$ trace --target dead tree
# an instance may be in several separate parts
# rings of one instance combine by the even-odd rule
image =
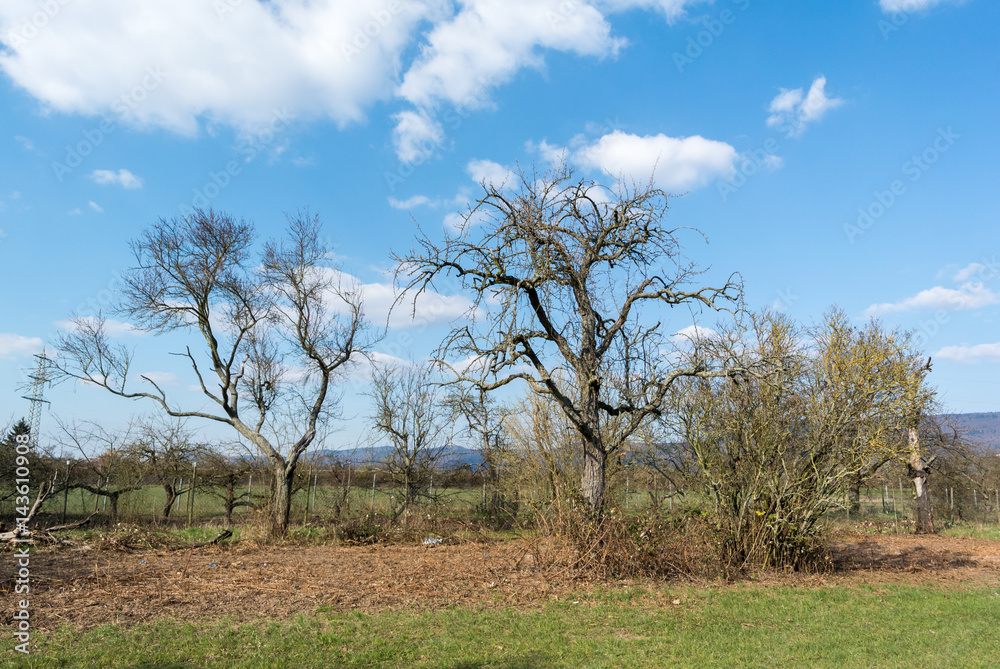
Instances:
[[[357,355],[366,353],[371,344],[358,290],[343,282],[341,273],[329,263],[328,251],[321,239],[319,219],[305,215],[290,218],[285,242],[267,241],[259,255],[254,253],[255,231],[251,224],[224,214],[197,210],[191,215],[157,222],[130,244],[137,264],[123,273],[118,313],[139,329],[156,334],[179,331],[191,334],[197,342],[198,356],[188,347],[177,353],[191,368],[193,379],[214,410],[184,408],[171,400],[152,376],[140,376],[147,389],[137,390],[132,375],[132,351],[112,341],[104,318],[74,318],[75,330],[59,339],[57,367],[62,376],[95,384],[122,398],[149,400],[171,417],[202,419],[228,425],[257,449],[270,463],[273,492],[269,530],[277,536],[287,532],[292,486],[298,460],[314,440],[335,401],[330,389],[340,368]]]
[[[911,410],[906,428],[908,445],[906,461],[908,476],[913,485],[916,516],[915,533],[935,533],[930,490],[928,483],[929,469],[936,456],[926,457],[926,450],[921,446],[920,433],[920,423],[932,396],[923,383],[924,379],[931,369],[931,360],[929,357],[924,365],[913,369],[914,388],[911,398]]]
[[[566,169],[550,175],[521,174],[517,191],[483,182],[484,194],[466,216],[458,233],[447,233],[441,243],[422,233],[413,251],[393,256],[399,263],[397,279],[417,295],[452,274],[474,295],[473,323],[456,328],[442,344],[437,358],[452,363],[458,379],[489,393],[515,381],[524,381],[531,391],[554,401],[577,429],[583,453],[582,495],[593,512],[604,505],[605,475],[610,456],[649,418],[660,413],[667,391],[677,378],[718,374],[704,365],[674,366],[663,352],[672,348],[670,337],[679,327],[667,331],[664,313],[678,307],[717,310],[731,308],[740,301],[741,287],[732,275],[719,287],[691,287],[700,271],[683,256],[678,231],[665,226],[668,194],[651,186],[633,188],[621,183],[613,190],[586,180],[576,181]],[[617,423],[615,431],[604,429],[609,421]]]

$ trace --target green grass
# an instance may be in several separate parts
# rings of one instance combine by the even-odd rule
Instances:
[[[996,525],[988,525],[981,523],[957,523],[954,525],[945,529],[941,529],[939,533],[945,536],[964,538],[965,537],[990,540],[1000,540],[1000,526]]]
[[[318,612],[289,621],[256,623],[167,621],[126,630],[110,625],[79,635],[67,629],[36,637],[30,658],[16,657],[8,633],[0,643],[0,656],[13,667],[518,667],[936,667],[996,667],[996,632],[1000,594],[997,589],[884,586],[801,588],[748,585],[737,587],[670,587],[652,594],[622,587],[543,604],[538,610],[501,609],[480,611],[455,609],[433,612],[390,612],[373,615]]]

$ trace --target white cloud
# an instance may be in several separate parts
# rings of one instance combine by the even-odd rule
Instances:
[[[192,136],[203,127],[224,123],[248,134],[272,121],[278,107],[297,120],[330,119],[341,125],[362,121],[367,108],[393,98],[405,102],[407,109],[395,115],[393,138],[399,157],[407,163],[441,145],[445,136],[436,116],[444,105],[467,110],[489,107],[491,90],[512,80],[523,68],[544,69],[546,52],[560,52],[590,58],[614,57],[627,41],[614,35],[607,14],[632,10],[658,12],[672,22],[683,15],[686,7],[707,0],[483,0],[412,0],[388,3],[384,0],[275,0],[136,2],[129,0],[95,0],[57,3],[56,14],[36,31],[29,18],[39,12],[37,0],[5,0],[0,5],[0,70],[50,111],[111,116],[131,126],[164,128]]]
[[[478,184],[484,183],[498,187],[513,185],[514,175],[510,168],[489,160],[472,160],[466,165],[466,170],[470,177]]]
[[[487,88],[507,81],[522,67],[542,67],[543,61],[538,49],[573,52],[579,55],[602,57],[615,54],[625,42],[611,36],[611,28],[600,11],[587,3],[574,3],[569,9],[565,0],[467,0],[453,17],[439,23],[427,34],[427,45],[404,77],[399,89],[399,95],[419,108],[432,110],[441,100],[466,108],[482,107]]]
[[[13,138],[20,143],[25,150],[30,151],[34,150],[34,145],[32,140],[26,137],[19,135],[17,135]]]
[[[93,201],[89,201],[88,204],[90,208],[94,211],[98,213],[103,213],[104,211],[102,207]]]
[[[958,282],[964,282],[976,275],[985,272],[987,269],[985,265],[977,262],[973,262],[960,270],[952,277],[952,280]]]
[[[687,5],[696,4],[705,0],[600,0],[599,5],[607,8],[611,11],[620,11],[632,9],[659,10],[671,23],[685,14]]]
[[[141,374],[140,376],[151,381],[157,385],[162,386],[166,385],[171,386],[176,386],[179,382],[177,375],[171,372],[162,372],[152,371]]]
[[[365,106],[390,96],[398,77],[403,51],[413,44],[415,27],[439,14],[442,0],[388,3],[384,0],[288,0],[228,2],[173,0],[167,3],[124,0],[90,0],[84,3],[59,3],[58,15],[27,39],[21,34],[22,22],[40,10],[36,0],[5,0],[0,5],[0,34],[8,49],[0,57],[0,67],[17,84],[50,109],[92,115],[109,113],[131,124],[156,126],[187,134],[197,133],[199,121],[252,129],[272,120],[275,108],[287,106],[294,117],[329,118],[341,124],[362,119]]]
[[[468,299],[459,295],[444,295],[431,291],[425,292],[418,297],[414,308],[412,296],[405,295],[393,309],[392,307],[399,293],[391,283],[375,283],[361,284],[366,316],[375,324],[381,326],[387,323],[391,329],[403,329],[436,325],[448,325],[467,316],[472,305]]]
[[[442,142],[444,138],[444,132],[442,126],[425,112],[405,111],[395,115],[396,125],[393,131],[393,140],[397,155],[402,162],[409,163],[426,160]]]
[[[653,177],[656,185],[666,190],[681,191],[700,186],[718,177],[729,177],[734,171],[734,163],[739,157],[735,149],[729,144],[696,136],[676,138],[661,134],[650,136],[639,136],[615,130],[593,143],[576,149],[571,156],[572,162],[591,169],[599,169],[616,178],[620,176],[643,184]]]
[[[104,332],[109,336],[113,338],[129,335],[142,336],[145,332],[128,323],[112,319],[104,318]],[[77,327],[76,323],[72,320],[62,320],[54,323],[57,327],[64,330],[75,331]],[[77,319],[92,327],[97,325],[97,318],[90,316],[86,316]]]
[[[75,208],[66,213],[71,216],[80,215],[82,214],[82,210],[79,208]]]
[[[41,352],[44,345],[42,339],[35,337],[26,337],[10,333],[0,333],[0,358],[13,358],[32,355]]]
[[[817,122],[830,110],[844,103],[843,99],[827,97],[825,90],[827,80],[823,75],[813,81],[808,93],[804,93],[802,88],[789,90],[784,88],[772,101],[769,107],[770,115],[767,120],[768,127],[780,127],[791,137],[798,137],[802,135],[809,124]]]
[[[684,344],[701,339],[710,339],[718,336],[718,332],[710,328],[691,325],[680,330],[673,335],[672,339],[676,345]]]
[[[336,283],[343,287],[353,286],[361,292],[365,317],[377,327],[387,326],[391,329],[404,329],[452,323],[457,320],[465,318],[469,314],[472,304],[468,298],[458,295],[446,295],[430,290],[423,292],[417,300],[414,311],[412,295],[406,295],[396,304],[399,292],[392,282],[378,282],[364,283],[354,276],[332,269],[324,269]],[[338,310],[343,303],[334,295],[330,295],[329,300],[331,309]]]
[[[396,209],[407,210],[422,206],[430,205],[430,199],[423,195],[416,195],[405,200],[399,200],[390,196],[388,199],[390,206]]]
[[[953,360],[960,363],[974,363],[982,361],[995,362],[1000,362],[1000,341],[999,343],[972,345],[945,346],[934,354],[935,357]]]
[[[116,172],[113,170],[94,170],[90,176],[97,183],[103,185],[119,185],[127,189],[136,189],[141,188],[143,184],[143,180],[135,175],[127,169],[121,169]]]
[[[490,89],[509,81],[524,67],[543,68],[543,50],[550,50],[601,58],[615,55],[626,42],[611,35],[611,27],[597,8],[587,3],[568,3],[563,0],[465,0],[457,13],[436,24],[429,32],[420,54],[405,74],[397,90],[397,95],[411,104],[424,116],[428,116],[443,103],[464,109],[476,109],[488,106]],[[405,147],[419,142],[406,138],[413,130],[424,143],[435,138],[404,113],[397,117],[396,144],[400,160],[407,161]]]
[[[566,161],[569,155],[568,147],[549,144],[545,139],[536,144],[532,141],[526,142],[525,149],[531,153],[537,153],[544,161],[550,165],[558,165]]]
[[[953,289],[937,286],[920,292],[916,295],[895,303],[884,303],[872,305],[865,310],[865,315],[876,315],[923,309],[969,310],[991,305],[1000,302],[1000,295],[992,292],[981,283],[970,283],[962,284],[961,289]]]
[[[946,2],[956,0],[880,0],[880,6],[886,12],[893,13],[919,11],[927,9]]]

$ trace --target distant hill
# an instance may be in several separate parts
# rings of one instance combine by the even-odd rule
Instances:
[[[956,428],[967,438],[971,441],[989,446],[1000,451],[1000,412],[986,412],[980,413],[945,414],[938,417],[945,420],[950,425]]]
[[[393,452],[393,448],[389,446],[378,446],[361,448],[350,450],[334,450],[326,449],[315,452],[314,456],[318,461],[330,464],[338,463],[349,464],[356,466],[366,466],[382,462]],[[438,461],[438,468],[447,469],[464,466],[468,466],[474,469],[479,467],[482,463],[482,457],[477,451],[456,445],[446,445]]]

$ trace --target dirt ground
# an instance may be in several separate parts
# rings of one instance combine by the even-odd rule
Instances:
[[[547,552],[520,540],[500,544],[418,545],[263,547],[240,545],[171,550],[130,549],[126,547],[34,549],[31,555],[31,593],[33,629],[43,630],[67,623],[81,630],[108,623],[131,625],[164,617],[179,619],[232,616],[240,620],[279,619],[327,606],[330,610],[371,612],[403,608],[432,609],[455,605],[478,607],[538,605],[548,599],[593,587],[597,584],[561,569],[553,548]],[[935,536],[844,535],[832,548],[834,569],[825,574],[762,574],[750,579],[769,584],[821,585],[880,582],[1000,585],[1000,542]],[[0,586],[0,623],[9,624],[14,607],[14,567],[7,566]],[[15,564],[13,553],[2,552],[0,560]]]

